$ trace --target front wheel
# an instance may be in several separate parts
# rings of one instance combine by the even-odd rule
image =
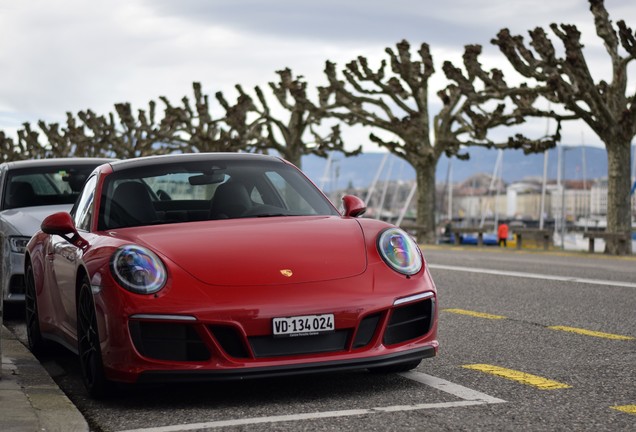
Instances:
[[[45,350],[46,344],[42,336],[40,327],[34,276],[32,265],[29,263],[25,270],[25,319],[27,334],[27,339],[28,347],[34,355],[41,355]]]
[[[406,372],[416,368],[421,362],[421,358],[420,360],[414,360],[396,364],[387,366],[382,366],[368,369],[373,373],[386,374]]]
[[[85,277],[82,281],[79,292],[77,306],[77,326],[78,348],[83,382],[89,394],[94,398],[101,398],[107,395],[110,389],[110,383],[105,377],[102,359],[96,315],[92,291],[88,279]]]

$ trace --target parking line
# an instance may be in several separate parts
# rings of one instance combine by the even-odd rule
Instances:
[[[502,319],[506,319],[507,317],[499,315],[496,315],[485,313],[461,309],[451,308],[443,309],[441,311],[448,312],[458,314],[466,315],[480,318],[496,320]]]
[[[509,271],[505,271],[489,269],[465,267],[433,264],[428,264],[428,267],[432,269],[437,269],[487,274],[516,277],[538,279],[557,281],[570,282],[589,284],[615,286],[621,287],[636,288],[636,283],[627,282],[580,278],[576,277],[549,275],[543,274]]]
[[[589,330],[574,327],[555,325],[557,326],[546,326],[546,328],[553,330],[562,331],[595,337],[604,338],[614,340],[634,340],[634,337]],[[441,309],[443,312],[447,312],[480,318],[496,320],[507,319],[507,316],[496,315],[462,309],[454,308]]]
[[[179,432],[226,427],[239,426],[285,422],[366,415],[383,413],[459,407],[498,403],[502,403],[506,401],[436,377],[413,371],[398,374],[404,377],[452,395],[460,399],[459,401],[405,405],[399,405],[361,409],[343,410],[271,416],[223,420],[188,424],[184,424],[126,430],[121,432]]]
[[[499,399],[478,391],[426,374],[414,371],[399,373],[402,376],[437,389],[444,392],[449,393],[461,399],[469,401],[478,401],[489,404],[506,402],[505,400]]]
[[[461,366],[464,368],[480,371],[489,374],[501,377],[535,387],[542,390],[548,390],[569,388],[572,386],[527,373],[486,364],[473,364]]]
[[[616,340],[634,340],[635,338],[630,336],[626,336],[601,332],[588,330],[579,328],[564,326],[548,326],[547,328],[549,329],[568,332],[589,336],[609,339]]]
[[[623,406],[613,406],[611,407],[612,409],[631,414],[636,414],[636,405],[625,405]]]

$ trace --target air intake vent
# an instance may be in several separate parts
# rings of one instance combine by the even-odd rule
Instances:
[[[361,323],[356,334],[355,339],[353,343],[353,349],[363,347],[369,344],[374,335],[380,318],[380,314],[376,314],[364,318]]]
[[[229,326],[210,326],[210,330],[225,352],[230,356],[236,358],[249,358],[250,356],[242,341],[242,336],[236,328]]]
[[[433,299],[427,299],[422,301],[395,308],[392,312],[387,328],[384,335],[383,342],[386,346],[403,342],[423,336],[430,330],[433,307]]]
[[[146,357],[160,360],[183,361],[204,361],[209,359],[211,355],[196,331],[192,326],[183,324],[135,321],[131,321],[129,325],[133,343],[140,354]]]

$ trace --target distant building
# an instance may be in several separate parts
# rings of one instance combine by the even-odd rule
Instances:
[[[476,220],[489,219],[496,217],[500,219],[524,219],[539,220],[541,215],[542,181],[538,178],[530,178],[507,185],[496,181],[494,186],[490,189],[490,176],[482,174],[467,180],[454,188],[453,195],[453,213],[454,217],[464,218]],[[562,208],[565,209],[565,219],[573,220],[590,216],[590,196],[591,182],[568,180],[561,187],[552,182],[546,185],[546,192],[544,198],[544,219],[562,218]]]
[[[608,182],[607,178],[602,178],[594,181],[591,190],[591,206],[590,204],[591,215],[600,216],[607,216],[607,204],[608,186]]]
[[[523,181],[513,183],[508,186],[506,192],[506,199],[507,203],[506,214],[507,218],[528,219],[533,219],[538,220],[541,212],[541,202],[542,186],[541,179],[528,179]],[[544,206],[544,213],[548,213],[550,208],[550,202],[551,196],[546,192]],[[548,217],[548,214],[543,215]]]
[[[565,220],[574,221],[580,218],[585,218],[590,216],[590,214],[594,214],[591,209],[591,186],[590,182],[585,182],[577,180],[568,180],[559,185],[555,185],[550,188],[551,197],[551,209],[553,217],[560,218],[563,216],[562,205],[565,210]]]

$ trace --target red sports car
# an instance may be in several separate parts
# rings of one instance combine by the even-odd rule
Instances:
[[[47,340],[59,342],[78,354],[85,384],[91,396],[102,396],[114,381],[128,383],[179,380],[219,380],[358,369],[388,372],[409,370],[437,352],[437,291],[418,247],[409,235],[391,224],[359,217],[366,210],[363,202],[354,196],[343,197],[343,214],[294,166],[279,158],[260,154],[214,154],[163,155],[102,164],[91,174],[71,212],[50,214],[28,244],[25,262],[27,331],[30,348],[36,353],[44,348]]]

